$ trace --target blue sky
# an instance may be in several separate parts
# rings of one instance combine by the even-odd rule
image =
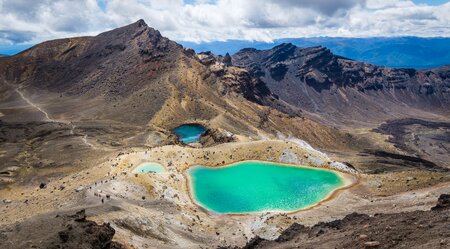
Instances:
[[[448,2],[448,0],[413,0],[414,3],[420,4],[437,5],[438,5]]]
[[[152,27],[159,30],[163,35],[173,40],[198,42],[209,41],[221,41],[230,39],[260,41],[271,41],[278,38],[295,37],[337,36],[342,37],[410,36],[433,37],[439,36],[450,37],[450,2],[441,0],[266,0],[97,0],[0,0],[0,53],[14,46],[23,46],[23,44],[34,44],[51,39],[87,35],[95,35],[101,32],[128,24],[142,18]]]
[[[107,5],[107,0],[97,0],[97,3],[100,9],[104,12],[106,11]]]

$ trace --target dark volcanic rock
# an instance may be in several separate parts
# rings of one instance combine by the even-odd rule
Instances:
[[[125,247],[118,243],[112,241],[115,231],[108,222],[101,225],[86,219],[85,211],[82,210],[73,215],[58,215],[55,217],[38,217],[5,229],[1,232],[6,239],[0,242],[0,248],[14,248],[18,249],[23,248],[56,249],[124,249]]]
[[[429,70],[399,69],[382,67],[348,59],[332,54],[329,49],[322,47],[299,48],[289,43],[280,45],[268,50],[244,49],[233,55],[233,65],[248,69],[253,76],[259,78],[267,85],[271,92],[277,95],[280,99],[305,110],[317,113],[329,121],[335,121],[341,123],[377,121],[385,119],[392,113],[404,114],[417,112],[413,108],[423,109],[435,112],[448,113],[450,104],[450,66]]]
[[[300,116],[301,111],[297,108],[288,105],[284,102],[279,100],[277,96],[273,94],[263,81],[256,77],[253,77],[251,73],[244,69],[232,66],[232,59],[227,53],[224,57],[215,55],[209,51],[198,53],[197,57],[202,64],[209,67],[209,70],[216,76],[219,87],[218,91],[219,91],[221,95],[231,95],[242,96],[246,99],[261,105],[270,106],[280,111],[293,116]]]
[[[450,194],[443,194],[439,196],[438,202],[435,207],[434,207],[430,210],[438,210],[449,209],[450,207]]]
[[[232,133],[223,130],[213,129],[208,129],[202,136],[200,139],[200,143],[204,146],[209,146],[224,143],[232,142],[236,139]]]
[[[225,65],[227,66],[231,66],[232,64],[232,59],[229,53],[226,53],[222,60]]]
[[[450,170],[448,168],[442,167],[430,161],[417,157],[398,154],[388,152],[379,150],[374,151],[366,150],[365,153],[371,154],[382,159],[380,159],[379,163],[383,163],[387,164],[390,163],[397,166],[402,166],[407,168],[422,169],[436,171],[441,171],[445,172]]]
[[[450,195],[441,195],[437,205],[430,211],[419,211],[388,214],[377,214],[373,216],[362,214],[353,213],[348,215],[341,220],[337,220],[325,223],[320,223],[311,227],[307,227],[298,224],[294,224],[284,231],[277,239],[272,241],[263,239],[258,237],[251,239],[243,248],[247,249],[262,248],[361,248],[369,247],[386,248],[447,248],[450,244],[449,240],[450,236],[449,221],[450,215]]]
[[[420,158],[423,162],[426,162],[422,160],[430,160],[441,166],[449,167],[450,156],[449,152],[450,148],[450,122],[440,122],[411,118],[403,119],[389,120],[381,124],[378,128],[374,129],[375,132],[378,132],[389,136],[388,141],[393,144],[398,148],[412,156]],[[436,168],[429,164],[432,168]]]
[[[244,70],[240,70],[236,68],[227,68],[226,73],[220,80],[222,87],[220,90],[223,95],[233,93],[240,95],[251,101],[261,104],[263,104],[265,96],[273,99],[272,95],[270,91],[263,82],[257,79],[251,77],[249,73]]]
[[[61,248],[100,249],[125,248],[119,244],[111,241],[116,231],[110,226],[109,222],[98,226],[95,222],[86,220],[84,210],[83,210],[72,216],[68,216],[74,220],[72,221],[68,221],[66,225],[67,229],[58,232],[60,242],[54,241],[50,244],[48,248]]]

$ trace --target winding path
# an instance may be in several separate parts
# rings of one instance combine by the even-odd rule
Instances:
[[[25,102],[42,113],[43,113],[47,121],[57,123],[62,123],[71,125],[71,128],[69,134],[74,135],[74,131],[76,127],[77,126],[72,123],[65,120],[57,120],[50,118],[50,115],[44,110],[40,107],[34,103],[21,92],[19,87],[14,89],[15,90]],[[93,144],[89,142],[87,138],[89,136],[86,134],[82,134],[82,140],[84,144],[94,149],[99,149],[98,147]]]
[[[36,109],[40,112],[44,114],[46,119],[51,122],[56,122],[56,120],[50,118],[48,113],[38,106],[31,101],[31,100],[24,96],[24,94],[18,89],[20,88],[15,88],[15,90],[25,102]]]

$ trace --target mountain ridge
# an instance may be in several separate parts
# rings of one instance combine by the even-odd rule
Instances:
[[[414,109],[427,111],[431,110],[443,113],[448,112],[447,107],[450,103],[450,66],[445,66],[430,70],[403,69],[380,67],[367,63],[357,61],[334,55],[329,49],[321,46],[306,48],[301,48],[289,43],[284,43],[269,50],[243,49],[232,56],[233,64],[248,69],[253,76],[261,79],[269,88],[275,94],[290,104],[312,113],[322,114],[335,123],[337,116],[339,124],[349,117],[359,120],[366,119],[366,113],[382,114],[386,119],[388,108],[398,108],[391,113],[401,113],[410,106]],[[368,110],[361,110],[357,106],[364,106]],[[387,102],[378,102],[383,98]],[[377,118],[373,120],[381,120]]]
[[[450,38],[446,37],[379,37],[357,38],[335,37],[313,37],[309,38],[281,38],[269,43],[264,42],[240,40],[234,40],[193,43],[180,41],[182,45],[193,48],[196,52],[207,51],[211,51],[222,56],[227,52],[233,54],[246,47],[253,47],[259,49],[269,49],[282,43],[292,43],[300,47],[310,47],[319,45],[327,47],[334,53],[348,58],[373,64],[380,66],[400,68],[430,69],[450,64],[450,50],[448,49],[450,42]]]
[[[264,84],[257,79],[251,77],[245,69],[225,65],[214,56],[207,62],[202,60],[194,52],[164,37],[156,30],[147,26],[142,19],[132,24],[91,37],[61,39],[45,42],[17,55],[0,59],[0,71],[8,86],[21,89],[24,95],[40,95],[38,102],[50,102],[45,107],[52,116],[63,117],[70,117],[75,120],[90,118],[110,119],[122,122],[135,122],[163,128],[169,130],[186,120],[210,118],[222,112],[227,113],[224,109],[233,110],[234,115],[227,115],[227,119],[231,119],[240,127],[247,125],[245,119],[237,120],[236,117],[245,117],[243,110],[254,113],[255,117],[251,121],[256,125],[267,110],[261,110],[273,106],[280,112],[295,116],[299,113],[298,108],[291,107],[273,96]],[[261,109],[248,106],[234,107],[224,100],[224,95],[233,98],[246,98],[244,105],[253,104],[265,106]],[[84,99],[75,108],[71,105],[78,99]],[[57,104],[52,102],[56,97],[62,100]],[[129,117],[123,113],[130,113],[134,114]]]

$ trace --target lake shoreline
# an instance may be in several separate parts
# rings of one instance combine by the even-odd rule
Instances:
[[[277,162],[260,160],[241,160],[227,165],[217,166],[196,165],[192,165],[183,171],[183,174],[186,179],[186,188],[189,194],[190,199],[196,206],[209,213],[215,215],[238,216],[255,215],[267,213],[278,213],[293,214],[308,210],[323,204],[324,203],[331,200],[338,195],[338,193],[357,185],[360,181],[359,176],[352,174],[343,172],[332,168],[318,167],[303,165]],[[332,172],[338,176],[342,182],[342,185],[332,190],[317,202],[308,206],[294,210],[272,209],[266,209],[257,211],[243,212],[223,212],[225,213],[218,212],[206,207],[200,203],[194,195],[193,188],[194,190],[193,180],[188,171],[193,169],[195,167],[203,167],[215,170],[232,167],[245,162],[255,162],[269,164],[273,166],[277,166],[297,168],[303,168],[311,170],[324,171]]]

